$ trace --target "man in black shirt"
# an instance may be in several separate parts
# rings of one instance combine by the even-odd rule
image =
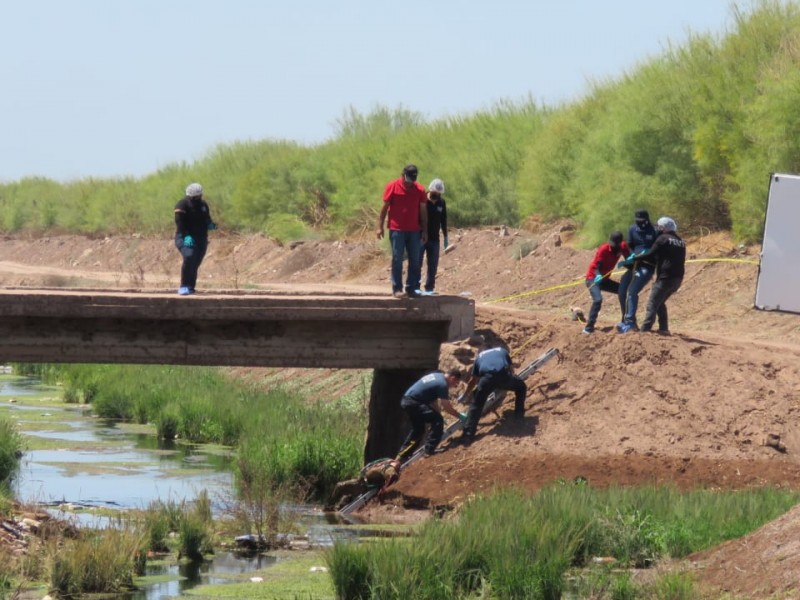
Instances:
[[[668,315],[666,300],[680,288],[685,273],[686,247],[685,242],[677,234],[677,225],[671,217],[662,217],[656,222],[659,235],[646,255],[655,260],[656,266],[656,280],[651,290],[641,331],[651,331],[657,316],[658,324],[658,333],[669,336]]]
[[[447,214],[446,205],[443,195],[445,190],[444,182],[438,178],[431,181],[428,189],[426,206],[427,210],[427,220],[428,230],[427,241],[422,244],[420,255],[420,271],[426,255],[427,257],[427,274],[424,286],[424,294],[429,295],[435,294],[435,283],[438,267],[440,251],[440,245],[439,230],[443,233],[444,250],[448,248]]]
[[[183,258],[181,273],[181,281],[178,294],[187,295],[194,293],[199,268],[206,253],[208,242],[208,231],[218,228],[211,219],[209,207],[203,198],[203,187],[198,183],[193,183],[186,187],[185,197],[176,204],[174,211],[176,227],[175,244]]]

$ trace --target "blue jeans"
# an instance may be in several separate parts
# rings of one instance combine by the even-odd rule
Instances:
[[[590,331],[594,331],[594,327],[602,306],[602,291],[619,294],[619,284],[615,281],[605,278],[595,285],[592,279],[586,279],[586,285],[590,294],[592,302],[585,328]]]
[[[636,316],[639,294],[653,276],[655,268],[651,265],[642,263],[637,263],[634,268],[630,269],[622,276],[619,286],[619,298],[624,311],[623,322],[636,326]]]
[[[426,243],[421,245],[420,260],[420,272],[422,268],[422,263],[427,253],[427,272],[424,289],[429,292],[434,291],[440,251],[440,242],[437,237],[436,239],[429,239]]]
[[[421,276],[420,255],[421,235],[420,231],[400,231],[390,230],[389,234],[392,252],[391,275],[391,280],[393,292],[402,291],[404,253],[408,254],[408,270],[405,289],[407,293],[419,289]]]

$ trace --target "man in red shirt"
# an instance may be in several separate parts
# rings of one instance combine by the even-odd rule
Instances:
[[[597,250],[586,274],[586,285],[589,290],[592,301],[588,319],[582,333],[591,334],[594,330],[595,324],[602,305],[602,291],[618,294],[619,288],[619,283],[610,279],[609,275],[617,263],[619,256],[623,255],[626,259],[631,253],[629,246],[623,239],[623,233],[616,231],[611,234],[608,242],[601,245]],[[624,302],[620,301],[621,312],[624,318],[625,307]]]
[[[403,170],[401,177],[388,183],[385,188],[383,196],[383,205],[379,218],[377,238],[382,239],[384,235],[384,222],[388,214],[389,234],[392,252],[391,280],[394,297],[418,297],[421,275],[420,253],[422,244],[427,243],[427,211],[425,207],[427,200],[425,188],[416,182],[419,171],[415,165],[409,164]],[[404,252],[408,258],[408,270],[404,294],[402,281]]]

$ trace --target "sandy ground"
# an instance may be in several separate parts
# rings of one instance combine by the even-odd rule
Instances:
[[[589,337],[580,334],[581,325],[570,318],[570,306],[588,311],[589,299],[581,280],[594,252],[574,247],[572,225],[562,223],[536,232],[500,228],[454,231],[449,235],[456,248],[441,258],[437,290],[442,293],[469,295],[477,301],[478,333],[507,342],[518,367],[557,347],[559,354],[528,381],[527,416],[522,424],[505,419],[505,409],[484,418],[475,443],[468,448],[443,443],[444,452],[409,467],[384,505],[368,508],[362,516],[372,520],[407,520],[429,515],[438,505],[454,505],[474,493],[507,483],[534,490],[559,478],[585,477],[592,485],[672,483],[680,487],[742,488],[767,485],[800,488],[800,434],[795,426],[800,410],[800,315],[753,310],[759,248],[737,246],[724,235],[687,235],[690,261],[683,287],[669,302],[671,337],[640,333],[617,335],[612,328],[620,313],[615,297],[606,296],[597,332]],[[5,286],[177,289],[180,260],[168,233],[161,239],[125,236],[92,239],[75,236],[31,237],[17,236],[0,239],[0,276]],[[257,289],[277,283],[292,286],[357,286],[390,293],[389,259],[384,247],[372,240],[314,241],[282,246],[264,237],[221,235],[214,237],[201,272],[199,291],[218,289]],[[756,598],[800,593],[800,518],[796,510],[753,534],[692,558],[688,563],[709,588]],[[783,443],[780,449],[764,444],[769,435]],[[457,346],[448,346],[441,353],[451,361]],[[640,311],[650,291],[644,290]]]

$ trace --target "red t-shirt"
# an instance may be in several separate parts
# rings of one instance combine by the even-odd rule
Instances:
[[[594,279],[597,274],[605,275],[614,269],[621,253],[627,259],[631,252],[627,243],[622,241],[618,250],[614,251],[608,242],[601,245],[597,250],[586,274],[586,279]]]
[[[425,209],[424,205],[427,201],[425,189],[421,184],[414,182],[410,188],[406,188],[402,177],[392,181],[386,186],[383,197],[384,202],[389,203],[388,218],[388,229],[398,231],[417,231],[421,229],[419,217],[420,208]]]

